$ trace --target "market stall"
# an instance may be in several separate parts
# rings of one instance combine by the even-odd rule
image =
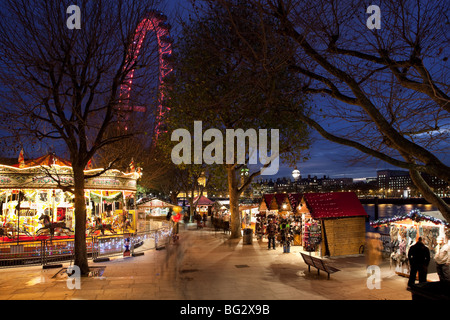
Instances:
[[[72,236],[74,228],[74,197],[72,193],[62,190],[61,186],[73,186],[72,168],[69,161],[60,158],[53,154],[48,154],[42,157],[26,161],[16,165],[0,165],[0,217],[2,241],[35,239],[39,236],[48,235],[51,230],[54,236]],[[108,230],[113,233],[128,232],[136,230],[134,204],[134,197],[136,190],[136,182],[141,173],[135,172],[125,173],[114,169],[104,172],[102,168],[84,170],[86,175],[99,175],[85,180],[85,194],[87,214],[87,234]]]
[[[221,219],[223,220],[226,215],[229,216],[230,214],[230,207],[229,200],[218,200],[216,201],[215,201],[212,207],[212,213],[214,218],[217,219]]]
[[[214,205],[214,202],[202,195],[194,198],[193,202],[196,206],[196,212],[202,216],[206,214],[207,215],[211,215],[212,206]]]
[[[168,213],[175,205],[155,198],[145,202],[137,205],[137,210],[139,219],[145,219],[147,220],[151,218],[149,217],[165,217]]]
[[[175,205],[155,198],[137,204],[137,231],[145,231],[156,230],[162,228],[167,222],[167,216],[170,211],[175,207]]]
[[[241,229],[250,228],[255,232],[256,225],[257,221],[257,218],[259,205],[255,204],[239,204],[239,209],[241,216],[242,226],[241,224]]]
[[[365,221],[367,214],[358,199],[355,193],[351,192],[334,192],[332,193],[305,193],[300,203],[298,211],[302,214],[302,244],[305,251],[316,252],[321,256],[338,256],[356,254],[360,253],[361,246],[365,244]]]
[[[301,229],[302,224],[301,215],[299,211],[299,205],[301,201],[302,195],[298,193],[282,193],[278,194],[265,194],[262,198],[259,207],[259,213],[256,214],[256,233],[259,238],[263,236],[268,219],[272,219],[276,223],[278,223],[282,220],[286,220],[289,224],[294,237],[293,245],[301,245]]]
[[[431,261],[428,270],[430,274],[435,273],[436,269],[433,257],[434,257],[438,237],[442,237],[446,243],[450,237],[449,224],[443,217],[441,213],[437,211],[422,213],[417,209],[413,209],[407,215],[401,215],[385,218],[370,222],[370,225],[375,228],[387,227],[390,237],[390,245],[391,249],[390,262],[396,273],[403,276],[409,276],[408,252],[410,247],[415,244],[418,238],[422,237],[424,243],[430,250]]]

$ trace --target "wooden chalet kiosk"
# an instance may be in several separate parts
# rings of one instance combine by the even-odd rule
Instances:
[[[384,231],[389,233],[391,251],[390,258],[390,264],[395,270],[396,274],[407,277],[409,277],[410,271],[410,266],[408,260],[408,254],[410,247],[416,243],[419,237],[422,237],[423,243],[430,251],[430,262],[428,266],[428,279],[433,278],[437,281],[439,278],[436,272],[436,263],[434,259],[438,244],[438,239],[441,238],[445,244],[450,240],[450,224],[439,211],[431,211],[422,213],[417,209],[413,209],[407,214],[384,218],[370,222],[371,227],[383,229],[388,228]]]
[[[53,154],[48,154],[40,158],[24,161],[16,165],[0,165],[0,222],[1,232],[0,241],[33,240],[46,235],[43,219],[45,215],[53,222],[62,222],[67,229],[57,228],[54,237],[69,237],[73,235],[74,225],[74,208],[73,195],[60,189],[55,179],[59,180],[60,184],[67,186],[73,185],[72,167],[69,161],[60,158]],[[134,201],[136,190],[136,183],[141,174],[135,171],[127,173],[112,169],[102,173],[102,168],[84,170],[87,175],[101,174],[85,181],[85,194],[87,213],[87,234],[92,234],[95,229],[95,223],[100,223],[111,226],[115,235],[124,232],[134,232],[136,228],[136,220],[134,206]]]
[[[355,193],[351,192],[335,192],[331,193],[304,193],[298,210],[302,215],[302,243],[304,251],[316,252],[322,256],[337,256],[359,254],[362,247],[365,243],[366,229],[365,223],[367,215]]]
[[[294,238],[293,245],[301,245],[301,214],[299,210],[302,197],[302,194],[298,193],[282,193],[278,194],[267,194],[263,195],[259,208],[259,213],[256,220],[256,233],[264,234],[264,230],[263,225],[266,224],[269,218],[275,219],[275,221],[279,221],[282,219],[288,219],[293,228]]]

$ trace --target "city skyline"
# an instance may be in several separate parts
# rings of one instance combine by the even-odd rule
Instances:
[[[347,147],[319,138],[318,138],[312,145],[309,151],[310,159],[306,161],[297,164],[297,168],[300,172],[302,177],[308,176],[308,175],[321,177],[325,175],[334,178],[347,177],[356,179],[370,177],[376,177],[376,171],[389,169],[396,170],[402,169],[388,164],[378,160],[369,161],[367,158],[364,162],[354,163],[350,163],[350,159],[354,159],[354,155],[361,155],[354,149]],[[292,177],[293,166],[281,164],[279,172],[272,178]],[[270,176],[260,176],[264,178],[270,179]]]

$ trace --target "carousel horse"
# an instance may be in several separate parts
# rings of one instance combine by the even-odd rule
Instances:
[[[10,239],[14,238],[13,237],[11,233],[9,232],[7,228],[1,227],[0,228],[0,236],[4,237],[5,236]]]
[[[39,220],[44,220],[44,227],[41,228],[36,231],[36,235],[40,235],[40,233],[47,229],[49,230],[52,237],[53,237],[55,229],[59,228],[67,230],[71,232],[73,232],[70,228],[65,226],[67,225],[63,221],[57,222],[51,222],[50,218],[47,214],[42,214],[39,218]]]
[[[120,229],[124,229],[124,230],[128,228],[132,228],[131,224],[129,220],[126,215],[122,215],[120,220],[119,221]]]
[[[97,218],[95,221],[95,226],[90,228],[90,230],[89,234],[91,234],[97,231],[101,231],[102,235],[104,235],[105,231],[105,230],[110,231],[110,232],[115,234],[116,233],[112,226],[112,224],[104,224],[102,223],[100,218]]]

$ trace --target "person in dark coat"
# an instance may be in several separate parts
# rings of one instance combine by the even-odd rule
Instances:
[[[410,274],[408,284],[408,286],[413,286],[415,283],[417,271],[419,274],[419,283],[426,282],[427,280],[427,275],[428,267],[430,260],[430,251],[423,243],[422,237],[419,237],[417,243],[410,247],[408,254],[408,256],[410,267]]]
[[[266,229],[266,233],[268,237],[268,249],[270,250],[271,245],[275,251],[275,236],[277,232],[277,227],[271,219]]]

